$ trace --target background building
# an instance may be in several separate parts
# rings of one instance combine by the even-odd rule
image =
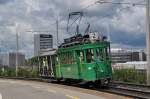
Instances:
[[[113,48],[112,50],[111,48],[111,53],[112,63],[123,63],[133,61],[146,61],[146,55],[144,51],[145,50],[133,50],[132,48],[132,50],[117,48]]]
[[[42,52],[46,49],[50,49],[53,48],[53,39],[52,35],[48,34],[35,34],[34,37],[34,56],[38,56],[42,53],[44,53]]]
[[[1,53],[0,56],[0,63],[1,61],[0,66],[12,67],[12,68],[16,66],[16,57],[16,53]],[[25,55],[21,53],[19,53],[17,54],[18,56],[18,65],[20,66],[24,66],[25,64]]]
[[[131,69],[142,70],[146,70],[147,68],[147,62],[145,61],[135,61],[133,62],[119,63],[113,64],[112,67],[114,69]]]
[[[132,61],[146,61],[146,53],[142,50],[138,51],[136,51],[132,52]]]
[[[120,48],[113,48],[115,49],[111,49],[111,55],[112,63],[124,63],[128,61],[131,61],[131,52],[126,50],[124,50]]]

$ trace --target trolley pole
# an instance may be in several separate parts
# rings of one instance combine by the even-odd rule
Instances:
[[[147,85],[150,85],[150,0],[146,0],[146,26],[147,32],[146,36],[147,50]]]

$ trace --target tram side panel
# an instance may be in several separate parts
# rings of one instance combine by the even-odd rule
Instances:
[[[72,50],[68,51],[59,53],[58,51],[59,54],[58,55],[56,59],[57,60],[56,63],[57,61],[56,70],[56,75],[57,79],[80,79],[79,73],[79,69],[76,57],[76,52]]]
[[[109,52],[106,50],[111,49],[107,46],[109,46],[109,43],[98,43],[94,44],[89,44],[78,46],[77,50],[75,50],[71,48],[59,49],[59,53],[57,61],[56,70],[56,77],[59,78],[65,78],[78,79],[88,81],[106,80],[112,78],[111,65],[110,59],[108,56]],[[74,57],[74,61],[72,61],[72,57]],[[74,53],[74,55],[70,55],[73,54]],[[73,50],[74,52],[72,52]]]

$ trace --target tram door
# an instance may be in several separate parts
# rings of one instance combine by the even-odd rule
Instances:
[[[42,60],[42,69],[41,67],[42,71],[42,76],[48,76],[48,57],[43,57]]]
[[[54,72],[55,60],[54,61],[55,57],[53,55],[49,56],[49,71],[48,69],[50,77],[54,77]]]
[[[82,76],[82,68],[84,64],[85,59],[84,56],[84,50],[78,50],[77,53],[77,60],[78,70],[79,78],[83,77]]]
[[[97,79],[104,78],[106,78],[110,71],[109,68],[108,64],[109,66],[109,59],[108,55],[109,53],[107,49],[109,48],[97,48],[96,51],[96,61],[95,59],[96,70],[95,68],[97,75]]]
[[[41,62],[40,71],[41,76],[48,77],[54,77],[54,71],[53,73],[54,69],[53,71],[55,63],[54,60],[54,56],[45,56],[41,58]]]

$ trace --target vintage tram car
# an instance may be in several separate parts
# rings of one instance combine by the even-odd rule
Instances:
[[[53,77],[50,77],[58,80],[66,80],[70,79],[82,82],[92,82],[96,84],[103,85],[108,85],[112,77],[112,72],[110,54],[110,42],[109,42],[105,40],[106,38],[101,36],[100,38],[97,34],[98,33],[90,33],[88,34],[83,36],[81,35],[75,36],[68,39],[69,40],[65,39],[64,43],[60,45],[56,52],[55,57],[55,66],[52,66],[51,71],[52,72],[54,73]]]

